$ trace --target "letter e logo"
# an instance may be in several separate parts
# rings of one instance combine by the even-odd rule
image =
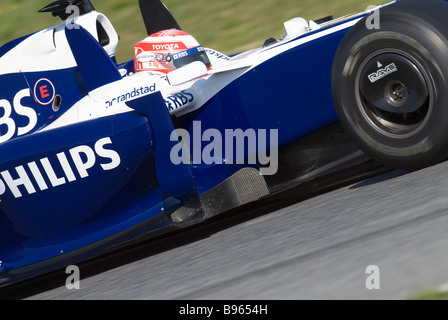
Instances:
[[[42,105],[48,105],[52,103],[55,97],[56,93],[55,87],[54,85],[50,80],[42,78],[37,81],[34,87],[34,97],[37,102]]]

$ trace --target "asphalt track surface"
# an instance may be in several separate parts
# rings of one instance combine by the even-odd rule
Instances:
[[[129,250],[80,265],[81,277],[80,290],[68,290],[65,286],[66,274],[62,271],[14,288],[8,294],[8,298],[21,299],[188,299],[222,300],[255,299],[407,299],[429,288],[437,288],[448,282],[448,162],[416,172],[390,171],[304,200],[293,194],[277,203],[263,204],[257,207],[246,208],[243,212],[234,212],[205,224],[177,234],[146,242]],[[367,290],[366,285],[366,268],[371,265],[378,266],[380,273],[380,289]]]

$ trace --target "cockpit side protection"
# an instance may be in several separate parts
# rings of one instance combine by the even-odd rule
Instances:
[[[83,79],[87,90],[90,92],[109,83],[120,80],[122,78],[116,66],[107,53],[93,36],[82,27],[78,25],[72,29],[67,28],[65,30],[67,39]]]

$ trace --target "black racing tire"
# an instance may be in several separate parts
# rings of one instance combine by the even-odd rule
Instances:
[[[346,34],[339,47],[335,57],[332,74],[332,87],[335,107],[343,127],[359,148],[374,159],[390,167],[404,169],[417,170],[448,159],[448,2],[441,0],[402,0],[394,4],[379,9],[378,29],[372,28],[372,18],[367,17],[360,21]]]

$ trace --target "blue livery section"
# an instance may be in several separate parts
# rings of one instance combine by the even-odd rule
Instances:
[[[79,72],[76,68],[69,68],[69,69],[41,72],[21,73],[4,75],[0,77],[0,123],[0,142],[5,142],[10,140],[36,131],[45,127],[53,122],[74,105],[78,101],[86,95],[84,84]]]
[[[340,42],[348,30],[342,30],[326,37],[292,49],[265,62],[235,80],[219,92],[202,108],[179,118],[180,126],[188,130],[190,137],[197,137],[198,126],[200,126],[200,135],[207,130],[219,130],[221,137],[225,137],[228,130],[250,130],[266,132],[266,142],[264,146],[281,148],[322,128],[339,120],[334,107],[331,89],[331,73],[333,58]],[[254,147],[250,148],[247,138],[245,141],[243,159],[238,159],[238,151],[234,140],[230,159],[223,151],[221,164],[208,164],[200,163],[192,166],[199,190],[207,190],[213,187],[247,165],[249,158],[257,158],[261,154],[270,153],[260,148],[260,135]],[[195,152],[201,153],[209,142],[203,142],[200,137],[195,141],[190,141],[191,154],[195,158]],[[224,151],[228,148],[229,141],[222,139],[220,149]],[[278,133],[278,141],[272,140],[272,130]],[[258,162],[253,166],[260,166]]]
[[[198,198],[198,195],[194,178],[189,165],[185,164],[181,164],[177,165],[173,164],[170,158],[171,151],[177,141],[172,141],[170,138],[175,129],[164,100],[161,94],[158,92],[127,103],[128,106],[145,114],[151,124],[155,137],[155,143],[157,147],[157,151],[155,157],[156,173],[161,189],[167,197],[172,197],[179,203],[175,204],[178,206],[182,203],[188,203]],[[169,207],[166,209],[173,209]]]
[[[59,251],[70,251],[122,230],[118,221],[125,221],[135,216],[134,206],[138,206],[142,209],[138,212],[147,219],[159,213],[161,208],[154,212],[149,210],[163,200],[161,196],[154,202],[142,198],[142,195],[158,188],[158,183],[152,170],[154,159],[153,133],[145,117],[131,113],[104,118],[25,137],[1,144],[2,161],[0,165],[0,243],[0,253],[3,263],[0,270],[4,271],[52,257]],[[95,229],[101,233],[97,236],[91,226],[101,220],[102,228]],[[84,242],[83,235],[89,235]]]
[[[251,70],[228,85],[210,100],[204,108],[195,112],[181,117],[182,125],[193,134],[193,121],[201,121],[204,130],[211,128],[217,128],[224,134],[225,129],[277,129],[279,136],[279,146],[284,145],[338,120],[334,105],[331,90],[331,73],[333,58],[340,42],[348,30],[342,30],[306,44],[292,49],[273,58]]]
[[[78,25],[75,25],[71,28],[66,28],[65,32],[70,46],[85,84],[86,88],[89,92],[114,81],[120,80],[121,76],[116,66],[95,38],[82,27]]]

